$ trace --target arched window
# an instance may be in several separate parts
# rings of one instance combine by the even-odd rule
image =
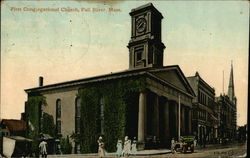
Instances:
[[[104,135],[104,107],[105,109],[104,104],[104,99],[102,96],[100,99],[100,114],[101,128],[101,134]]]
[[[57,99],[56,104],[56,131],[57,135],[61,135],[61,100],[59,99]]]
[[[79,135],[81,131],[80,128],[81,111],[81,100],[78,96],[75,100],[75,132],[78,136]],[[76,143],[75,146],[75,150],[76,154],[80,154],[81,148],[80,143],[78,142],[74,142]]]
[[[81,101],[79,97],[78,96],[75,100],[75,132],[76,134],[80,134],[80,125],[81,111],[81,103],[80,105]]]

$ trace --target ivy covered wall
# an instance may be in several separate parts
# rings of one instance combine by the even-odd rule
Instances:
[[[101,133],[100,101],[101,97],[103,99],[104,113],[104,132],[103,136],[105,144],[105,149],[109,152],[114,152],[116,149],[116,144],[118,139],[124,139],[125,135],[128,135],[131,139],[137,135],[138,110],[139,92],[145,90],[146,86],[146,81],[144,77],[131,77],[129,78],[124,78],[111,81],[107,81],[91,84],[87,84],[81,87],[78,92],[78,96],[81,100],[81,106],[80,135],[76,136],[76,140],[80,142],[82,153],[90,153],[97,152],[98,148],[97,140]],[[26,119],[28,127],[25,135],[33,140],[32,148],[32,152],[38,152],[39,133],[49,134],[50,136],[55,137],[55,126],[53,116],[43,112],[43,119],[40,123],[40,106],[42,105],[47,106],[46,97],[40,96],[29,96],[25,106]],[[42,129],[39,129],[42,122]]]
[[[25,105],[25,109],[27,125],[28,125],[26,131],[26,135],[27,137],[32,139],[33,140],[32,145],[32,152],[33,152],[37,153],[38,151],[37,147],[38,147],[39,130],[39,119],[40,115],[39,111],[40,105],[45,104],[46,104],[46,101],[44,97],[42,96],[30,96],[32,97],[28,97],[28,99]]]
[[[46,113],[43,113],[43,120],[40,120],[41,114],[41,113],[40,109],[42,105],[47,107],[46,98],[42,96],[29,96],[27,101],[25,104],[26,123],[27,123],[26,134],[27,137],[32,139],[33,140],[31,149],[33,153],[38,153],[39,134],[41,133],[48,134],[53,137],[55,136],[55,125],[53,120],[53,116]],[[40,129],[40,124],[43,124],[42,129]]]
[[[49,134],[51,137],[55,138],[56,134],[55,133],[56,128],[54,122],[53,116],[47,113],[43,113],[43,117],[42,124],[43,124],[41,132],[45,134]]]
[[[116,148],[116,144],[118,139],[124,139],[125,135],[129,135],[131,139],[131,137],[137,135],[137,121],[138,117],[137,112],[138,108],[139,92],[145,90],[146,86],[145,78],[141,77],[134,78],[130,77],[132,78],[121,79],[113,81],[108,81],[94,84],[90,84],[86,85],[79,90],[79,96],[81,100],[81,130],[80,134],[79,139],[81,146],[81,152],[86,153],[97,152],[98,147],[97,142],[98,137],[101,135],[101,128],[100,105],[100,99],[103,98],[104,108],[104,134],[103,136],[105,144],[105,149],[109,152],[114,152]]]

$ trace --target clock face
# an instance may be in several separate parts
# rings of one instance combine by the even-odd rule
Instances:
[[[146,19],[144,18],[139,18],[136,22],[136,29],[138,33],[144,32],[146,29]]]

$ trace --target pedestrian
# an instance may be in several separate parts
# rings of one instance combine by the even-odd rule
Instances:
[[[131,155],[131,146],[132,144],[130,139],[128,139],[128,156]]]
[[[136,137],[134,137],[134,139],[132,143],[132,145],[131,154],[135,156],[137,152],[137,144]]]
[[[42,140],[39,145],[39,150],[42,157],[43,158],[47,158],[47,143],[43,137]]]
[[[198,146],[197,145],[197,141],[195,137],[194,142],[194,147]]]
[[[117,147],[117,151],[116,152],[117,156],[121,157],[122,155],[123,150],[122,145],[122,140],[119,139],[116,146]]]
[[[207,147],[206,146],[206,134],[204,137],[203,144],[203,148]]]
[[[171,143],[171,149],[173,155],[176,151],[175,150],[175,142],[174,138],[172,138]]]
[[[103,138],[100,136],[97,142],[98,142],[98,156],[102,158],[103,157],[105,156],[105,151],[104,153],[105,149],[104,151],[104,145]]]
[[[125,136],[124,142],[124,146],[123,153],[125,157],[130,155],[131,151],[131,140],[128,139],[128,136]]]

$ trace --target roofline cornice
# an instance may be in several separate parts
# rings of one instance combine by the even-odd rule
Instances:
[[[104,81],[116,79],[120,78],[124,78],[132,76],[137,76],[145,74],[146,71],[142,71],[138,69],[139,70],[135,70],[132,74],[131,71],[121,72],[112,74],[108,74],[99,76],[92,77],[76,80],[75,80],[64,82],[53,84],[47,85],[45,86],[28,89],[25,90],[26,93],[35,92],[40,92],[62,88],[76,87],[85,84],[99,82]],[[130,73],[126,73],[126,72],[130,72]],[[116,76],[119,75],[121,76]],[[123,73],[125,74],[122,74]]]

